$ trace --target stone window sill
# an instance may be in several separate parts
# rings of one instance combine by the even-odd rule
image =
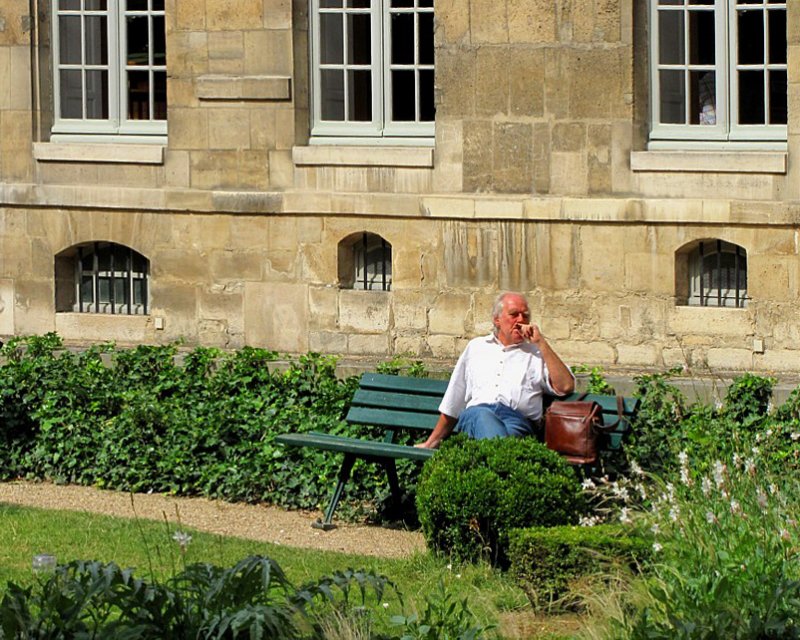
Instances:
[[[295,166],[344,166],[433,168],[433,147],[383,147],[361,146],[321,146],[314,146],[294,147],[292,153]]]
[[[742,173],[787,174],[787,153],[783,151],[656,151],[649,151],[634,151],[630,153],[631,170],[635,172],[673,172],[696,173],[710,172],[717,173]]]
[[[33,143],[33,154],[36,161],[41,162],[107,163],[153,165],[163,165],[165,145],[156,144],[71,143]]]

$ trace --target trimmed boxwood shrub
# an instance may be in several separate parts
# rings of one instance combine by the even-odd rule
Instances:
[[[584,500],[575,472],[561,457],[533,438],[508,438],[485,440],[472,440],[462,435],[456,435],[445,442],[438,453],[425,463],[417,488],[417,505],[420,522],[429,548],[459,560],[473,560],[484,557],[501,566],[506,563],[507,533],[510,529],[537,525],[550,526],[575,523],[584,508]]]
[[[625,530],[617,525],[600,525],[593,527],[569,526],[524,528],[510,531],[508,552],[511,574],[528,596],[535,609],[547,608],[557,601],[560,606],[566,608],[574,607],[578,601],[570,597],[570,585],[582,577],[593,574],[600,574],[612,564],[621,562],[634,568],[650,554],[650,542],[641,538],[626,535]]]

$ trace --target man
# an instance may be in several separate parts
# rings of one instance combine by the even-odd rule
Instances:
[[[524,295],[507,291],[496,298],[492,314],[494,329],[492,334],[471,340],[457,362],[439,409],[441,415],[429,438],[417,447],[436,448],[455,429],[477,439],[498,437],[532,435],[535,423],[542,417],[542,394],[566,395],[574,391],[575,381],[573,374],[550,346],[535,324],[530,324],[529,307]]]

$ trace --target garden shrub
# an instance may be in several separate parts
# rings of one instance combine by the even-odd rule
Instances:
[[[649,555],[650,542],[638,536],[627,535],[624,529],[617,525],[599,525],[594,527],[582,526],[534,527],[512,530],[509,535],[509,550],[510,572],[528,597],[535,609],[549,609],[554,605],[565,608],[573,608],[579,603],[577,597],[570,597],[570,587],[575,581],[590,575],[601,576],[612,568],[615,564],[635,568],[641,560]]]
[[[508,438],[485,440],[473,440],[457,434],[444,442],[439,452],[425,463],[417,486],[417,505],[420,522],[429,548],[457,559],[472,560],[483,557],[503,566],[506,562],[507,536],[510,529],[537,525],[550,526],[575,523],[585,507],[576,473],[562,457],[532,438]]]
[[[737,425],[740,429],[753,430],[768,416],[772,391],[777,379],[746,373],[735,378],[729,386],[727,390],[723,405],[723,414]]]

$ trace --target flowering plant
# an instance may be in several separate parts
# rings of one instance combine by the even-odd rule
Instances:
[[[584,486],[603,499],[604,513],[653,536],[653,554],[642,593],[619,624],[628,638],[737,638],[800,637],[800,622],[796,618],[800,608],[800,501],[800,483],[792,477],[778,479],[763,468],[760,449],[755,447],[735,454],[728,461],[715,460],[707,473],[694,470],[685,451],[679,455],[679,469],[672,481],[645,474],[634,464],[632,478]]]

